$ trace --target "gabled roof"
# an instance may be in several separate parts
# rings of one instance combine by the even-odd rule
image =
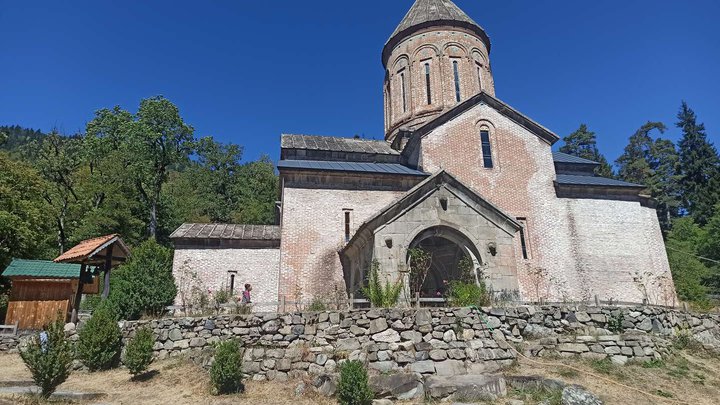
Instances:
[[[410,140],[404,148],[403,153],[407,154],[415,148],[420,139],[437,128],[456,118],[467,111],[480,104],[485,104],[496,110],[497,112],[514,121],[551,145],[558,141],[560,137],[540,124],[521,113],[507,104],[492,96],[483,91],[472,97],[433,119],[414,131],[412,132]]]
[[[554,162],[558,163],[571,164],[596,165],[600,165],[600,163],[591,160],[568,154],[560,152],[553,152],[553,158]]]
[[[104,263],[106,258],[104,253],[106,249],[112,245],[118,247],[119,251],[115,250],[112,255],[112,260],[114,264],[124,261],[130,253],[128,248],[116,233],[83,241],[78,244],[55,259],[54,262],[58,263],[62,262],[67,263],[86,263],[90,264],[97,263]]]
[[[474,191],[466,186],[445,170],[441,170],[418,184],[410,190],[402,197],[384,208],[363,223],[357,230],[350,241],[341,251],[342,253],[358,239],[364,239],[377,228],[389,222],[405,210],[413,206],[435,190],[445,184],[459,191],[470,198],[475,203],[482,207],[487,212],[492,214],[495,218],[489,220],[510,233],[521,229],[521,225],[513,218],[486,200]]]
[[[361,153],[377,154],[400,155],[399,151],[392,149],[390,143],[385,141],[364,139],[311,135],[281,134],[281,148],[331,151]]]
[[[345,162],[337,161],[322,161],[300,160],[282,160],[277,163],[278,170],[289,169],[323,171],[348,172],[384,174],[415,176],[428,176],[429,174],[400,164],[392,163]]]
[[[184,223],[170,235],[170,239],[215,239],[238,240],[280,240],[280,227],[273,225],[254,225],[232,224]]]
[[[433,26],[451,26],[465,28],[477,34],[485,43],[489,53],[491,45],[489,38],[483,29],[454,3],[450,0],[416,0],[408,12],[388,40],[383,51],[383,64],[386,64],[387,58],[394,47],[404,39],[421,29]]]
[[[14,259],[1,275],[5,277],[27,277],[49,279],[47,278],[70,279],[76,279],[80,277],[81,266],[77,264],[56,263],[52,261],[38,260],[34,260]]]

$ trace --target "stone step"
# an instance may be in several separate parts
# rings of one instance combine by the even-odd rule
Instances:
[[[507,388],[505,378],[501,375],[484,374],[480,375],[466,374],[468,375],[442,376],[428,376],[425,380],[425,390],[428,396],[435,399],[441,398],[460,399],[467,401],[480,401],[495,400],[499,397],[503,397],[507,395]]]

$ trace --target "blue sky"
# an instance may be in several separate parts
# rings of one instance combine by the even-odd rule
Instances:
[[[14,124],[46,130],[57,127],[69,134],[82,130],[97,109],[119,105],[134,112],[142,98],[163,94],[179,106],[186,121],[195,127],[197,136],[212,135],[219,140],[244,145],[248,160],[267,152],[274,160],[279,156],[279,137],[282,132],[379,138],[383,136],[381,48],[411,5],[413,0],[199,1],[158,0],[148,1],[0,1],[0,125]],[[486,29],[493,42],[491,57],[498,97],[563,137],[583,122],[598,133],[600,150],[612,161],[621,153],[629,135],[647,120],[661,120],[671,127],[666,136],[676,140],[680,132],[673,125],[681,100],[686,100],[706,125],[711,140],[716,143],[720,125],[720,23],[720,2],[709,0],[686,2],[662,0],[586,1],[552,0],[456,0],[457,4]]]

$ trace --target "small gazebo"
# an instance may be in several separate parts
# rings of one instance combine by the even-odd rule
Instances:
[[[88,279],[87,275],[95,268],[99,268],[104,274],[103,290],[102,295],[103,299],[107,297],[110,291],[110,277],[111,269],[125,262],[130,255],[129,250],[118,234],[112,234],[83,241],[78,244],[55,259],[54,262],[59,263],[71,263],[80,265],[80,284],[74,299],[73,312],[71,318],[72,323],[77,321],[77,311],[82,295],[82,280]]]

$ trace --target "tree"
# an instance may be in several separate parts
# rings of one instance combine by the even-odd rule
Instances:
[[[167,306],[172,304],[177,293],[177,289],[172,272],[173,251],[160,245],[153,240],[148,240],[133,250],[131,258],[126,264],[113,271],[111,279],[111,287],[109,299],[117,309],[119,315],[122,319],[131,320],[137,319],[144,314],[161,315]]]
[[[40,389],[40,396],[45,399],[49,398],[59,385],[63,383],[71,373],[74,352],[72,344],[65,338],[63,317],[59,317],[44,332],[44,338],[39,334],[32,336],[25,347],[20,352],[20,356],[31,373],[34,381]]]
[[[239,200],[234,183],[245,180],[240,176],[242,152],[242,147],[234,144],[222,144],[215,141],[210,137],[204,137],[197,144],[197,163],[192,170],[196,181],[196,189],[203,204],[203,214],[207,216],[211,222],[231,222],[234,213],[238,208]]]
[[[161,200],[162,187],[167,181],[170,170],[175,166],[186,164],[193,149],[193,128],[184,123],[176,106],[164,97],[159,96],[142,100],[138,111],[133,122],[128,125],[127,138],[123,144],[128,156],[129,168],[142,200],[147,207],[149,216],[148,231],[150,237],[156,240],[158,229],[158,211]]]
[[[675,220],[666,244],[669,262],[677,294],[683,300],[695,302],[704,302],[707,298],[707,289],[703,283],[704,279],[710,275],[710,269],[698,258],[699,248],[707,237],[706,233],[690,218],[686,217]]]
[[[614,177],[613,169],[609,164],[607,160],[600,152],[597,146],[596,134],[588,129],[586,124],[581,124],[577,130],[569,135],[563,138],[564,145],[560,149],[561,152],[587,159],[601,164],[595,171],[596,174],[603,177]]]
[[[703,283],[709,290],[710,294],[720,294],[720,206],[717,206],[714,214],[710,219],[708,223],[703,229],[704,237],[698,250],[700,256],[706,258],[703,262],[709,269],[709,273],[703,278]]]
[[[619,168],[618,177],[625,181],[648,186],[648,193],[658,201],[658,214],[663,230],[668,231],[671,225],[671,219],[678,216],[679,198],[678,194],[677,171],[678,156],[674,145],[671,141],[662,139],[654,139],[649,135],[654,129],[664,134],[666,127],[662,122],[647,122],[631,136],[623,154],[615,161]]]
[[[0,268],[4,269],[13,257],[20,258],[39,258],[53,255],[47,249],[49,236],[51,231],[51,219],[47,214],[46,205],[43,199],[44,181],[34,169],[28,165],[12,160],[5,152],[0,152]]]
[[[704,225],[712,215],[714,206],[720,201],[720,160],[716,148],[707,139],[704,124],[698,124],[696,115],[683,100],[678,117],[677,127],[682,129],[683,135],[678,144],[679,148],[680,186],[682,201],[682,208],[693,217],[698,224]]]
[[[274,166],[269,157],[265,155],[256,161],[244,164],[241,168],[232,192],[237,195],[238,203],[237,209],[233,215],[233,222],[258,225],[273,224],[275,219],[275,202],[278,198],[279,180],[275,172]]]
[[[81,197],[77,191],[77,172],[82,164],[82,139],[77,137],[64,137],[54,131],[39,142],[35,141],[27,146],[26,152],[45,181],[45,189],[42,196],[48,204],[54,219],[57,234],[56,239],[59,253],[63,253],[67,247],[70,232],[68,228],[68,216],[83,210],[79,207],[82,203]]]

